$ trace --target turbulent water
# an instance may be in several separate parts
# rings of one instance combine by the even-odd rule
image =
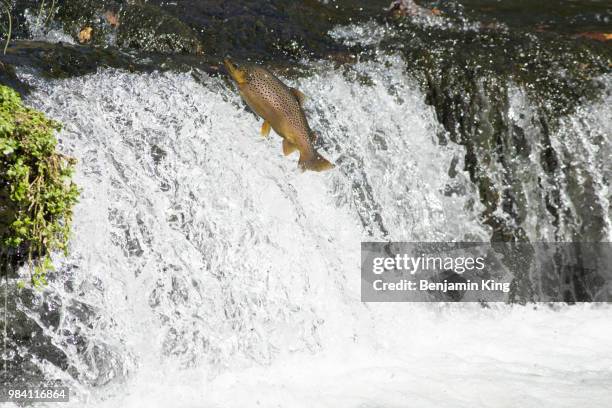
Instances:
[[[481,206],[477,189],[463,170],[464,148],[451,142],[441,145],[439,135],[444,132],[416,83],[406,73],[401,57],[382,54],[377,61],[357,64],[349,71],[324,62],[311,63],[311,76],[287,81],[307,94],[306,110],[312,127],[320,132],[320,147],[338,168],[328,173],[299,173],[296,156],[283,157],[279,137],[261,138],[258,121],[227,81],[198,72],[138,74],[106,69],[85,77],[51,81],[25,75],[37,88],[26,101],[64,124],[60,150],[79,159],[76,181],[83,191],[76,210],[69,257],[55,257],[57,271],[46,291],[34,294],[33,306],[16,305],[43,329],[45,343],[64,357],[58,365],[27,349],[47,378],[61,379],[72,388],[71,407],[223,407],[244,406],[415,407],[532,406],[574,407],[587,401],[590,407],[608,407],[612,398],[611,308],[598,304],[558,308],[464,305],[364,304],[360,302],[360,241],[367,240],[442,241],[487,241],[492,233],[480,220]],[[609,142],[596,142],[610,132],[610,93],[602,101],[582,106],[576,113],[564,118],[555,138],[556,147],[590,184],[604,210],[605,236],[610,237]],[[534,204],[524,227],[532,240],[550,239],[554,228],[537,193],[539,168],[534,157],[524,163],[523,187]],[[511,96],[511,118],[528,133],[530,102],[517,85]],[[588,213],[574,205],[572,186],[566,186],[564,201],[576,215]],[[60,318],[47,321],[39,318],[41,308],[51,309]]]

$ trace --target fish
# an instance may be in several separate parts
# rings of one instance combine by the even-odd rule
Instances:
[[[305,96],[301,91],[286,85],[268,70],[263,67],[252,64],[246,64],[239,67],[226,57],[224,64],[230,76],[237,85],[241,97],[251,109],[264,120],[261,130],[262,136],[267,137],[272,129],[283,138],[282,149],[285,157],[296,151],[299,152],[298,168],[303,171],[308,170],[320,172],[336,167],[315,149],[313,145],[317,138],[317,134],[310,129],[303,107]]]

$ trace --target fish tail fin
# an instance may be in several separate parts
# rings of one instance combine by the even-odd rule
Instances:
[[[298,165],[301,170],[308,170],[315,171],[319,172],[331,169],[336,166],[330,162],[322,156],[315,150],[314,153],[308,156],[302,153],[301,152]]]

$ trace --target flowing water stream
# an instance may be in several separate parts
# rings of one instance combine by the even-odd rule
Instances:
[[[79,159],[75,180],[82,190],[75,214],[69,257],[57,256],[49,287],[15,299],[10,306],[31,342],[13,341],[4,357],[20,375],[61,380],[72,388],[70,407],[311,407],[472,407],[477,400],[481,406],[574,407],[588,400],[590,407],[607,407],[612,399],[611,309],[606,305],[544,306],[422,304],[365,304],[360,302],[360,241],[367,240],[440,241],[489,241],[493,230],[483,221],[480,191],[465,169],[466,147],[442,136],[447,133],[400,55],[382,52],[377,58],[353,64],[349,70],[330,62],[306,61],[310,75],[284,80],[307,94],[306,110],[312,127],[320,132],[319,146],[338,168],[326,173],[299,173],[296,157],[283,157],[279,137],[261,138],[258,122],[226,80],[200,72],[133,73],[107,68],[85,76],[59,80],[44,79],[25,70],[21,76],[36,88],[25,101],[65,125],[59,136],[61,151]],[[603,77],[604,96],[562,117],[551,139],[560,161],[575,172],[554,181],[566,210],[555,220],[544,198],[550,180],[542,168],[533,117],[536,110],[522,86],[510,82],[508,120],[525,136],[533,154],[518,157],[512,164],[522,176],[511,187],[525,194],[521,226],[530,240],[572,240],[578,230],[604,241],[612,238],[609,189],[612,114],[609,77]],[[494,184],[505,187],[504,170],[492,164],[488,169]],[[334,36],[362,36],[354,27],[339,27]],[[600,216],[590,231],[583,221],[593,212]],[[514,220],[500,206],[498,217]],[[584,208],[586,196],[591,198],[591,208]]]

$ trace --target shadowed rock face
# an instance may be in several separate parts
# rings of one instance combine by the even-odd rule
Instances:
[[[92,28],[91,38],[86,41],[96,45],[115,45],[121,48],[126,48],[170,54],[179,53],[186,53],[197,54],[202,52],[202,47],[198,38],[193,30],[179,19],[165,12],[160,8],[147,4],[137,4],[133,2],[117,1],[98,1],[82,0],[65,2],[58,10],[57,19],[61,21],[65,30],[82,43],[83,39],[78,39],[78,34],[85,28]]]
[[[14,42],[3,59],[8,70],[13,66],[26,66],[34,69],[42,76],[52,78],[65,78],[93,73],[100,67],[119,68],[134,72],[151,72],[157,70],[167,71],[165,70],[186,71],[195,67],[210,74],[215,74],[219,71],[217,59],[204,56],[184,54],[172,55],[142,52],[136,53],[126,53],[116,48],[104,47],[95,47],[60,43],[56,44],[38,41],[19,40]],[[0,83],[13,87],[11,83],[15,78],[2,74],[0,78]],[[23,91],[27,90],[27,85],[23,84]]]
[[[347,49],[327,36],[327,32],[337,25],[362,21],[380,16],[384,9],[389,4],[387,0],[365,1],[367,0],[322,2],[316,0],[298,1],[276,0],[263,2],[255,0],[237,1],[211,0],[207,1],[187,0],[171,5],[159,0],[154,0],[150,3],[160,6],[163,10],[176,16],[200,33],[205,50],[211,53],[221,55],[229,54],[239,58],[251,58],[259,60],[290,59],[298,59],[308,56],[319,58]]]
[[[228,54],[237,59],[250,59],[264,61],[296,61],[305,57],[322,58],[332,57],[344,61],[351,61],[345,55],[360,51],[360,46],[349,47],[331,38],[327,33],[336,26],[373,20],[383,21],[386,17],[405,22],[425,16],[458,19],[468,18],[481,23],[482,28],[491,31],[508,28],[536,32],[556,31],[572,35],[581,32],[603,30],[606,15],[610,19],[610,12],[597,1],[582,1],[579,8],[573,3],[562,8],[553,6],[554,12],[543,2],[536,4],[522,0],[515,0],[492,5],[488,2],[479,0],[455,1],[440,4],[430,1],[395,1],[383,0],[331,1],[327,2],[314,0],[301,1],[277,0],[263,2],[252,0],[233,1],[217,0],[167,2],[160,0],[152,0],[147,2],[123,0],[67,0],[57,2],[57,12],[50,15],[49,26],[55,21],[78,42],[81,30],[89,27],[87,44],[173,54],[181,53],[214,55],[220,58]],[[25,8],[38,15],[40,3],[33,0],[19,0],[14,8],[16,38],[25,38],[29,35],[22,21]],[[419,13],[394,13],[403,4],[407,4]],[[591,32],[590,38],[599,38]]]
[[[481,201],[486,207],[482,220],[493,228],[493,240],[526,240],[521,225],[531,211],[521,184],[521,161],[526,162],[531,154],[537,154],[544,175],[540,183],[556,186],[544,192],[549,212],[560,229],[569,215],[564,213],[564,205],[559,195],[563,165],[551,143],[551,137],[557,128],[559,117],[571,114],[586,101],[596,99],[604,87],[599,77],[610,72],[609,62],[612,58],[612,48],[606,43],[546,32],[531,33],[520,29],[510,30],[502,26],[483,26],[466,28],[461,20],[450,19],[451,24],[424,26],[406,18],[394,21],[395,36],[383,41],[382,48],[401,52],[414,76],[420,79],[429,104],[435,108],[439,122],[444,126],[452,140],[466,147],[466,169],[479,189]],[[524,114],[531,130],[526,130],[510,118],[510,96],[513,86],[523,88],[534,107],[534,112]],[[573,239],[595,241],[603,239],[606,208],[595,208],[587,218],[592,221],[575,232]],[[497,165],[504,169],[502,182],[491,179]],[[537,153],[531,150],[535,144],[543,148]],[[509,217],[499,217],[500,213]]]
[[[452,5],[454,9],[473,19],[481,21],[486,24],[502,23],[513,29],[521,29],[537,31],[546,31],[567,34],[575,34],[583,32],[609,32],[610,22],[612,15],[612,10],[607,2],[595,0],[566,1],[561,4],[555,0],[542,0],[538,1],[520,0],[493,2],[486,0],[463,0]]]
[[[14,66],[4,62],[0,62],[0,84],[8,86],[15,90],[21,94],[27,93],[30,87],[25,83],[18,78],[16,74]],[[0,219],[2,218],[1,214],[2,210],[0,206]]]
[[[145,2],[121,0],[71,0],[58,2],[57,12],[51,18],[61,24],[66,32],[79,42],[79,32],[88,27],[92,28],[90,37],[85,42],[94,45],[108,45],[154,52],[169,53],[213,54],[222,56],[228,54],[240,58],[271,59],[298,59],[308,55],[322,57],[346,48],[333,41],[326,33],[336,25],[360,21],[378,16],[387,5],[388,0],[364,1],[334,1],[327,4],[314,0],[299,2],[284,0],[276,0],[265,2],[251,0],[241,1],[210,0],[204,1],[191,0],[176,2],[153,1]],[[39,3],[28,0],[21,0],[15,8],[15,16],[22,16],[25,9],[38,12]],[[28,34],[22,18],[17,17],[17,37],[26,38]]]
[[[159,7],[139,2],[120,0],[79,0],[57,1],[55,8],[51,9],[51,3],[28,0],[19,0],[13,8],[14,38],[29,38],[31,27],[25,21],[26,9],[32,17],[31,24],[43,25],[47,28],[60,28],[77,42],[98,46],[108,46],[171,54],[184,53],[198,54],[203,51],[199,38],[191,28],[179,19],[169,14]]]
[[[201,43],[193,30],[179,19],[166,13],[157,7],[146,5],[130,5],[123,8],[117,13],[115,18],[118,24],[117,33],[117,45],[123,48],[130,48],[163,53],[178,53],[201,54],[203,50]]]

